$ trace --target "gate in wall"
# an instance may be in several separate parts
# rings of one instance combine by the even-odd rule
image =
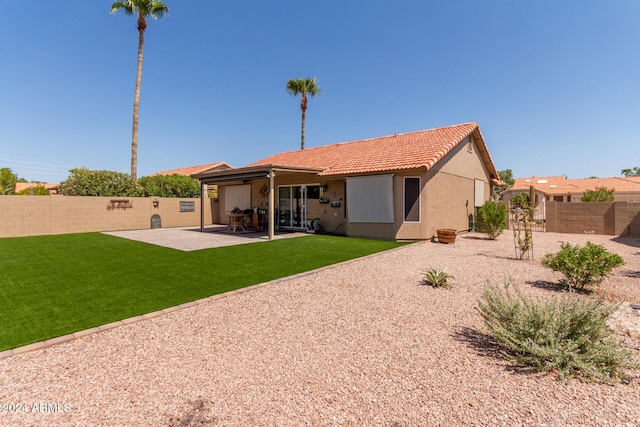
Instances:
[[[509,202],[508,206],[509,210],[508,228],[512,230],[524,228],[524,221],[529,220],[527,226],[533,231],[537,231],[546,232],[546,216],[545,203],[536,203],[531,207],[527,204],[514,203]]]

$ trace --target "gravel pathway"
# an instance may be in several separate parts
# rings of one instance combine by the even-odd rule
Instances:
[[[532,425],[561,426],[640,425],[640,379],[614,386],[555,380],[554,375],[533,373],[515,368],[500,358],[486,339],[485,330],[475,306],[486,280],[502,283],[508,276],[526,292],[543,296],[557,294],[550,285],[561,277],[534,261],[514,261],[513,237],[508,231],[493,242],[477,234],[459,235],[454,245],[423,242],[223,298],[162,316],[98,333],[57,346],[0,360],[0,425],[165,426],[319,426]],[[535,257],[559,250],[560,241],[583,244],[589,239],[621,255],[627,263],[601,286],[609,297],[640,303],[640,239],[540,233],[534,235]],[[443,265],[455,276],[453,288],[436,289],[420,284],[422,269]],[[626,345],[640,349],[640,341],[626,337]]]

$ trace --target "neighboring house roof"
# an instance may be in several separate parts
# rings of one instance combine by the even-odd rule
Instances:
[[[620,177],[598,178],[568,179],[563,176],[552,176],[548,177],[541,177],[519,178],[515,180],[514,185],[507,190],[509,192],[528,192],[531,185],[537,190],[549,195],[581,194],[588,190],[594,190],[601,187],[612,189],[617,193],[640,193],[640,177]]]
[[[396,170],[404,170],[425,168],[429,170],[467,137],[472,134],[491,177],[497,180],[499,176],[491,158],[477,123],[465,123],[457,125],[440,128],[335,144],[280,153],[252,163],[248,167],[267,165],[285,165],[321,169],[319,176],[345,175],[379,173]]]
[[[50,193],[55,194],[58,192],[59,184],[42,183],[30,182],[32,183],[26,182],[16,182],[15,189],[14,191],[16,194],[21,191],[27,189],[31,187],[36,187],[41,186],[50,191]]]
[[[207,171],[215,170],[232,169],[232,166],[225,162],[217,162],[208,164],[193,166],[182,168],[170,170],[163,171],[152,174],[151,176],[162,175],[174,175],[174,174],[186,176]]]

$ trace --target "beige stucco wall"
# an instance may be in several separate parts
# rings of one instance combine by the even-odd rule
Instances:
[[[10,237],[104,231],[108,231],[151,228],[151,216],[155,214],[160,215],[162,228],[200,225],[200,199],[143,197],[87,197],[52,195],[50,196],[0,196],[0,237]],[[205,199],[205,225],[212,225],[212,199]],[[180,212],[180,201],[194,201],[195,212]],[[131,208],[123,209],[113,208],[111,200],[128,200]],[[158,200],[158,208],[153,206],[153,200]]]

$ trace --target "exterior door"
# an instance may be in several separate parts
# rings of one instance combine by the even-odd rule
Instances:
[[[278,190],[278,223],[280,227],[287,228],[306,229],[308,218],[308,199],[309,187],[319,190],[319,185],[293,185],[291,186],[280,186]],[[315,193],[320,191],[314,191]]]

